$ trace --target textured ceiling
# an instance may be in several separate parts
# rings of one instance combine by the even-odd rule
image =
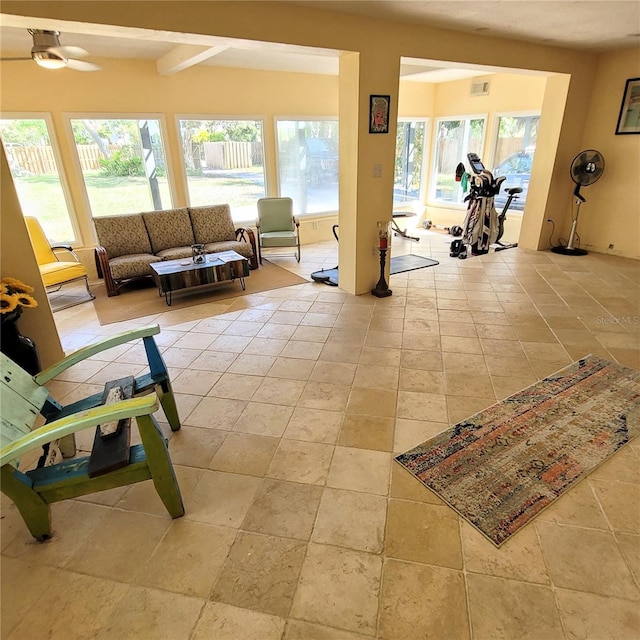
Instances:
[[[462,31],[595,51],[601,51],[640,46],[640,2],[636,0],[459,0],[360,0],[292,0],[297,4],[343,13],[436,26]]]
[[[452,0],[442,1],[400,0],[389,1],[379,0],[289,0],[289,4],[305,5],[328,11],[396,21],[437,26],[461,31],[594,51],[602,51],[640,46],[640,0],[583,0],[579,2],[560,0]],[[325,49],[290,46],[196,35],[121,28],[37,19],[37,24],[30,18],[0,14],[0,51],[3,57],[16,56],[28,58],[32,43],[27,27],[61,30],[61,44],[78,46],[88,50],[94,58],[122,58],[161,61],[175,56],[179,47],[185,44],[203,52],[197,56],[197,64],[310,73],[337,74],[339,52]],[[401,72],[404,78],[427,82],[438,82],[487,73],[477,69],[441,69],[442,65],[428,61],[413,60],[404,62]]]

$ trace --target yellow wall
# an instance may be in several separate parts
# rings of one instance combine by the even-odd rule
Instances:
[[[606,129],[610,117],[591,107],[595,86],[609,82],[598,74],[607,73],[606,56],[599,72],[597,54],[471,34],[464,34],[436,28],[362,18],[283,3],[271,2],[193,2],[185,12],[185,2],[163,1],[161,11],[150,11],[148,2],[36,2],[4,0],[2,12],[102,24],[206,34],[332,48],[357,56],[359,80],[351,101],[340,98],[340,121],[357,122],[358,132],[348,153],[341,147],[341,195],[352,198],[341,212],[341,221],[348,233],[341,233],[341,247],[356,257],[354,270],[363,274],[347,284],[347,290],[361,293],[377,279],[375,260],[371,259],[369,248],[373,234],[370,222],[390,216],[390,196],[377,197],[381,187],[390,185],[387,172],[381,181],[371,174],[372,158],[387,171],[392,167],[394,150],[390,135],[370,136],[366,130],[369,92],[392,94],[392,110],[398,107],[398,82],[395,73],[402,56],[491,66],[504,69],[529,69],[572,79],[549,93],[549,79],[544,104],[552,104],[555,113],[542,126],[536,155],[543,158],[540,171],[535,166],[526,217],[530,220],[520,244],[530,248],[545,248],[548,232],[544,220],[551,215],[560,230],[570,223],[566,194],[573,187],[566,168],[583,143],[587,118]],[[200,100],[199,113],[220,113],[221,90],[213,99],[196,85],[185,95],[180,89],[184,74],[166,78],[166,91],[149,91],[127,81],[120,91],[121,78],[111,78],[102,71],[100,79],[81,82],[105,82],[101,95],[117,91],[128,104],[151,100],[156,111],[177,92],[189,100]],[[339,97],[334,93],[311,89],[308,85],[323,81],[314,76],[297,94],[289,89],[286,95],[295,103],[296,97],[316,96],[316,104],[307,107],[316,115],[319,105],[330,99],[334,109]],[[604,198],[608,189],[623,189],[629,181],[610,172],[597,186]],[[516,109],[529,91],[505,90],[506,110]],[[247,95],[236,85],[237,70],[220,70],[220,88],[223,78],[234,79],[231,92],[238,95],[237,107]],[[638,56],[629,55],[625,63],[628,76],[639,76]],[[75,95],[81,103],[90,99],[92,92],[78,87]],[[614,225],[627,214],[610,210],[609,219]],[[368,228],[363,237],[356,237],[355,229],[365,221]],[[581,234],[586,239],[590,234],[589,220],[581,224]],[[266,82],[255,85],[263,88],[262,99],[272,94]],[[437,93],[428,98],[437,113]],[[210,70],[193,69],[192,77]],[[257,110],[244,104],[254,116]],[[355,111],[355,115],[346,114],[345,109]],[[638,204],[636,194],[630,204]],[[619,135],[614,143],[621,145]],[[637,255],[637,248],[628,254]]]
[[[534,111],[541,108],[545,87],[546,77],[538,75],[523,75],[508,73],[501,73],[476,77],[469,79],[447,82],[438,84],[436,88],[434,106],[434,117],[471,114],[488,114],[490,118],[488,123],[492,128],[494,123],[491,117],[497,113],[516,111]],[[489,82],[489,94],[484,96],[471,97],[471,84],[477,82]],[[489,130],[486,137],[490,138]]]
[[[66,70],[51,72],[32,64],[6,64],[2,66],[3,93],[0,102],[3,112],[51,112],[64,166],[68,177],[73,205],[78,217],[84,246],[92,247],[96,240],[90,218],[90,211],[71,133],[67,124],[67,116],[75,114],[158,114],[163,117],[167,132],[164,142],[169,167],[173,169],[170,175],[174,206],[186,206],[187,190],[180,149],[177,115],[223,116],[230,115],[264,118],[265,125],[264,138],[275,149],[275,116],[338,116],[338,77],[267,72],[213,67],[196,67],[172,76],[158,76],[153,62],[107,59],[98,61],[104,68],[98,73],[80,73]],[[267,156],[267,189],[274,195],[277,189],[275,154]],[[80,256],[92,275],[96,272],[92,256],[80,250]],[[313,229],[304,229],[305,242],[312,242]]]
[[[640,49],[604,54],[599,61],[597,77],[593,92],[590,98],[590,110],[582,136],[581,149],[595,149],[601,152],[605,160],[605,172],[597,182],[580,190],[587,202],[581,206],[577,230],[580,237],[582,247],[593,251],[640,258],[640,192],[638,175],[640,170],[640,135],[614,135],[625,85],[627,79],[640,77]],[[569,230],[565,227],[564,239],[568,238]]]
[[[434,112],[434,102],[436,93],[437,85],[430,83],[425,83],[401,80],[399,91],[399,113],[401,117],[408,117],[418,119],[432,116]]]

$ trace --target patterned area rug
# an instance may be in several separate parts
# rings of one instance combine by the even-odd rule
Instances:
[[[640,372],[590,355],[456,425],[401,455],[396,460],[498,546],[638,434],[640,430]]]

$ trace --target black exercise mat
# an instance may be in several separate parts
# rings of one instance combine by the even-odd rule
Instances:
[[[391,257],[390,270],[390,274],[395,274],[404,272],[428,267],[438,265],[438,261],[418,255],[408,254],[407,255],[395,256]]]

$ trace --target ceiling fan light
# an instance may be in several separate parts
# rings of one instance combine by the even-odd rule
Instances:
[[[55,55],[47,52],[34,52],[32,55],[33,60],[40,66],[49,69],[58,69],[66,67],[66,60]]]

